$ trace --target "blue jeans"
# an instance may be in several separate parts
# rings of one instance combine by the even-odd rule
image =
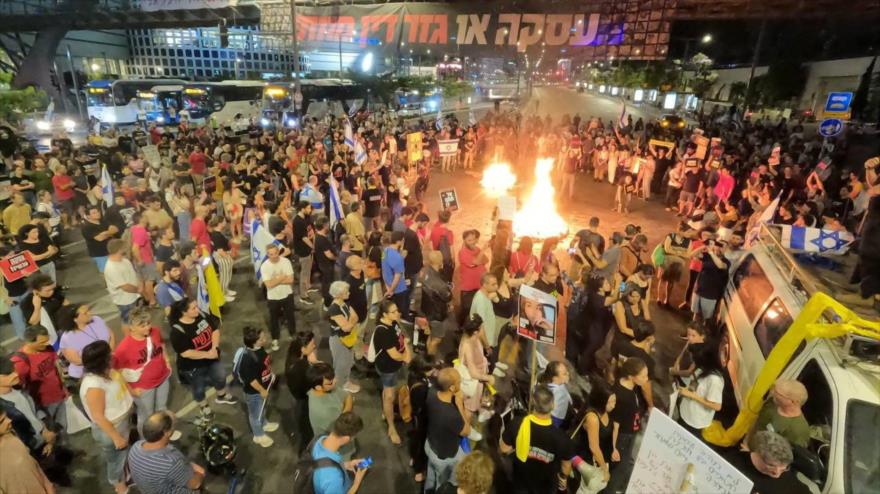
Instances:
[[[113,485],[124,481],[124,468],[129,447],[120,450],[115,447],[113,440],[96,425],[93,423],[91,427],[92,435],[101,449],[105,461],[107,478],[108,482]],[[130,423],[127,417],[120,421],[120,423],[114,425],[117,431],[122,437],[129,438]]]
[[[31,291],[27,291],[23,294],[16,297],[11,296],[9,297],[12,303],[10,306],[10,316],[15,333],[19,339],[23,339],[24,333],[27,327],[27,323],[24,316],[21,308],[21,304],[24,299],[31,295]]]
[[[130,304],[124,305],[116,305],[120,312],[120,318],[123,324],[128,324],[128,317],[131,311],[135,308],[137,304],[140,299],[139,299],[134,302]]]
[[[96,265],[99,271],[99,272],[103,274],[108,258],[108,256],[101,256],[99,257],[92,257],[92,258]]]
[[[191,240],[190,236],[191,216],[189,212],[182,212],[175,215],[178,222],[179,234],[179,242],[187,242]]]
[[[141,396],[133,396],[137,417],[137,425],[138,433],[142,436],[143,425],[150,416],[157,411],[163,410],[167,409],[167,405],[170,389],[170,376],[155,388],[143,390]]]
[[[455,455],[452,457],[444,459],[440,459],[430,447],[430,443],[426,440],[424,448],[428,459],[427,473],[425,479],[425,490],[435,489],[447,482],[457,486],[454,469],[456,465],[465,455],[464,451],[459,447]]]
[[[713,317],[718,300],[714,300],[702,297],[694,293],[692,303],[692,310],[695,315],[700,317],[703,320],[709,320]]]
[[[264,400],[259,393],[245,393],[245,399],[247,407],[249,425],[253,433],[254,437],[259,437],[264,435],[263,426],[266,422],[265,417],[261,416],[261,408],[262,410]]]
[[[209,385],[214,387],[218,391],[225,389],[226,383],[226,373],[220,360],[216,360],[206,367],[198,367],[190,371],[184,372],[194,398],[198,402],[204,402],[206,395],[206,391]]]

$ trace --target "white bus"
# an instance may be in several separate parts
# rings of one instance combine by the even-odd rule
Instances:
[[[209,116],[222,123],[234,120],[238,116],[248,119],[260,116],[262,94],[265,83],[261,81],[232,81],[196,83],[185,83],[182,92],[182,109],[191,121],[197,123],[204,122]]]
[[[139,80],[96,80],[88,82],[84,89],[86,95],[88,115],[90,119],[96,119],[102,127],[114,125],[120,126],[136,124],[138,118],[139,109],[137,98],[137,91],[147,91],[158,85],[184,85],[186,81],[174,79],[141,79]]]

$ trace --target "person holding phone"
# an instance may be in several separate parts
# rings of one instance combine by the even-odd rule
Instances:
[[[692,310],[694,314],[694,320],[706,321],[713,317],[718,301],[723,294],[727,281],[730,262],[723,254],[724,242],[709,238],[704,246],[698,248],[691,253],[692,259],[699,257],[701,261],[701,268],[692,302]]]

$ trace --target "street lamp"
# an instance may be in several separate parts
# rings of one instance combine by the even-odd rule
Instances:
[[[711,34],[706,34],[702,37],[701,41],[703,44],[707,44],[712,42],[713,38]]]

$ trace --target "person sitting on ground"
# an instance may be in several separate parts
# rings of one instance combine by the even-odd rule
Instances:
[[[781,435],[793,445],[801,447],[807,447],[810,439],[810,426],[802,412],[802,407],[808,398],[808,391],[803,384],[795,380],[781,378],[776,381],[770,393],[771,399],[766,402],[759,413],[758,417],[746,442],[750,448],[754,448],[752,440],[756,432],[763,430],[767,430]]]
[[[189,461],[185,455],[170,443],[175,432],[175,419],[171,412],[163,410],[151,414],[143,426],[143,439],[135,443],[129,450],[127,462],[132,480],[141,494],[163,494],[172,492],[179,494],[196,493],[202,488],[206,473],[204,468],[197,464]]]
[[[790,494],[806,494],[811,492],[808,486],[799,481],[795,474],[789,470],[794,458],[791,447],[784,437],[779,434],[765,430],[760,430],[753,435],[751,451],[742,451],[732,450],[722,455],[728,463],[750,479],[753,483],[751,494],[781,493]]]
[[[329,434],[318,437],[311,450],[312,459],[316,460],[327,458],[338,464],[340,468],[319,468],[314,471],[312,482],[315,494],[355,494],[360,487],[367,469],[357,467],[364,459],[352,459],[344,462],[340,450],[351,443],[356,435],[363,429],[363,422],[361,418],[352,412],[348,411],[340,415],[333,423]],[[349,472],[354,472],[353,479]]]

